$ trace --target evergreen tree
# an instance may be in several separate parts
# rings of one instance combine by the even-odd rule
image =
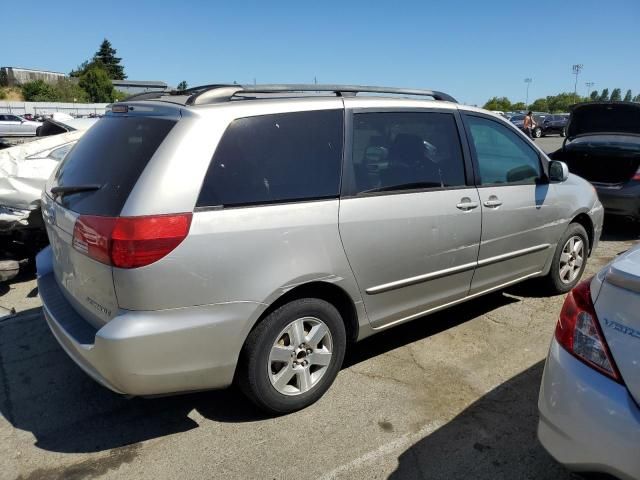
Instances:
[[[599,97],[598,90],[595,90],[591,92],[590,97],[589,97],[591,101],[597,101]]]
[[[123,80],[128,77],[124,74],[124,67],[120,64],[121,58],[115,56],[117,52],[112,46],[110,42],[106,39],[104,39],[100,46],[99,50],[96,53],[93,58],[94,62],[99,62],[103,64],[110,79],[115,80]]]
[[[177,90],[179,91],[183,91],[187,89],[188,87],[188,85],[186,81],[184,80],[177,85]]]
[[[628,89],[623,100],[623,101],[627,102],[631,102],[632,100],[632,91],[629,89]]]
[[[86,92],[90,100],[90,101],[98,103],[108,103],[113,101],[114,95],[114,89],[110,79],[106,70],[97,65],[93,65],[84,73],[80,76],[79,83],[80,87]]]
[[[632,101],[635,102],[640,103],[640,94],[637,94],[633,99]]]
[[[610,101],[621,101],[622,99],[621,93],[621,89],[619,88],[615,88],[612,92],[611,94]]]
[[[609,92],[608,88],[604,88],[598,99],[600,101],[608,101],[609,99]]]

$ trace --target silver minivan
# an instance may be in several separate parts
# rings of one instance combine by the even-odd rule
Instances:
[[[533,277],[542,277],[551,292],[566,292],[577,283],[601,234],[603,210],[594,190],[586,181],[569,174],[565,164],[552,161],[509,122],[486,111],[456,103],[452,97],[436,91],[329,85],[210,86],[172,93],[148,93],[116,104],[72,149],[48,183],[42,197],[42,209],[51,245],[38,256],[38,283],[46,321],[63,348],[88,375],[118,393],[143,396],[225,387],[235,382],[259,407],[274,413],[292,412],[318,400],[334,381],[350,343],[409,320],[429,321],[427,314]]]

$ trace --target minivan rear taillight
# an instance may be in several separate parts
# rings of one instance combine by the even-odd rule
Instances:
[[[567,295],[556,326],[555,335],[556,339],[567,351],[586,364],[618,382],[622,382],[621,377],[611,355],[601,330],[591,297],[590,286],[591,278],[580,283]]]
[[[148,265],[164,257],[178,246],[187,237],[192,219],[192,213],[133,217],[110,217],[82,215],[75,222],[73,237],[73,248],[102,263],[121,268],[134,268]]]

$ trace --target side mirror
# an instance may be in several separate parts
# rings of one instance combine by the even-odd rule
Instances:
[[[549,180],[553,182],[563,182],[567,180],[569,175],[569,169],[566,163],[559,161],[551,161],[549,164]]]

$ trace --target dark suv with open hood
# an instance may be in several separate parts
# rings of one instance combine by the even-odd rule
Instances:
[[[551,158],[563,161],[568,164],[570,171],[590,181],[595,187],[607,214],[640,220],[640,104],[625,102],[596,102],[577,105],[573,107],[567,129],[567,137],[561,149],[551,154]]]

